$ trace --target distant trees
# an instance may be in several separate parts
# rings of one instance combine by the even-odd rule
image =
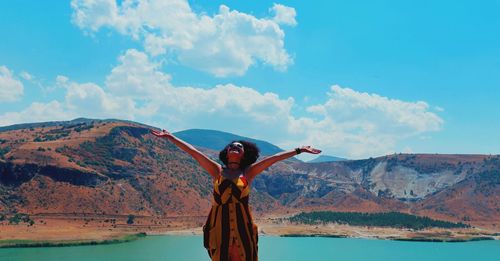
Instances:
[[[6,154],[11,150],[10,147],[0,147],[0,158],[4,158],[5,153]]]
[[[369,226],[390,227],[414,229],[418,230],[431,227],[450,228],[460,228],[469,227],[469,225],[464,224],[432,219],[428,217],[423,217],[397,212],[373,213],[345,212],[320,211],[316,212],[303,212],[289,218],[290,222],[313,225],[321,224],[334,223],[358,226]]]
[[[135,217],[134,215],[130,214],[129,216],[128,214],[127,224],[131,225],[132,224],[134,223]]]
[[[17,213],[15,214],[9,218],[8,217],[9,224],[18,224],[21,222],[27,223],[30,226],[34,225],[34,220],[32,220],[28,214],[21,213]],[[0,221],[6,218],[5,214],[4,216],[0,218]]]
[[[79,123],[75,125],[67,126],[63,126],[62,128],[58,128],[49,130],[41,135],[42,136],[37,136],[32,140],[35,142],[40,142],[51,141],[61,139],[67,137],[71,134],[72,130],[79,133],[86,130],[89,130],[95,127],[94,123],[90,123]],[[30,130],[34,131],[33,127]]]
[[[88,125],[83,123],[81,124],[80,125],[75,127],[74,130],[77,132],[81,132],[85,130],[88,130],[94,128],[94,124],[88,124]]]

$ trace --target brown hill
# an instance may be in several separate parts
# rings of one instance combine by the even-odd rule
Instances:
[[[189,156],[166,140],[149,135],[149,127],[138,123],[119,121],[84,120],[79,121],[17,126],[0,130],[0,212],[87,214],[107,214],[155,216],[204,216],[209,209],[211,197],[211,179]],[[288,161],[277,164],[255,179],[251,199],[252,205],[257,214],[281,214],[306,210],[324,210],[374,212],[385,211],[398,211],[487,226],[493,226],[499,223],[499,182],[500,156],[473,155],[397,154],[373,159],[337,162],[309,163]],[[212,149],[200,148],[212,157],[218,155]]]
[[[24,128],[0,132],[2,153],[0,161],[0,207],[6,211],[17,211],[27,213],[76,213],[155,215],[171,216],[184,215],[205,215],[209,208],[211,200],[211,179],[188,154],[183,152],[166,140],[153,137],[146,126],[120,121],[96,121],[80,124],[30,128]],[[257,209],[267,210],[276,205],[272,199],[259,193],[253,196],[260,199]]]

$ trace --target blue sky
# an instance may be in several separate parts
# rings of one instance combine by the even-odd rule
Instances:
[[[352,158],[361,158],[397,152],[432,153],[499,153],[500,139],[496,138],[500,130],[500,22],[498,1],[397,1],[163,1],[135,1],[130,5],[125,1],[80,1],[0,1],[0,125],[81,117],[130,119],[175,131],[190,128],[211,128],[267,140],[287,149],[302,144],[311,144],[324,150],[327,154]]]

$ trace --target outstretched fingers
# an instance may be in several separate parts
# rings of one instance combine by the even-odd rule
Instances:
[[[310,146],[303,146],[302,149],[303,152],[305,152],[313,154],[317,154],[321,153],[321,150],[314,148]]]
[[[313,154],[317,154],[321,153],[321,150],[313,148],[312,147],[312,152]]]

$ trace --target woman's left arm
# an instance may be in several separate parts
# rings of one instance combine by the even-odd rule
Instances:
[[[279,161],[287,159],[296,155],[298,155],[297,151],[309,153],[314,154],[318,154],[322,151],[309,146],[304,146],[294,150],[288,151],[284,151],[268,157],[251,165],[247,170],[245,175],[247,179],[252,180],[256,176],[275,163]]]

